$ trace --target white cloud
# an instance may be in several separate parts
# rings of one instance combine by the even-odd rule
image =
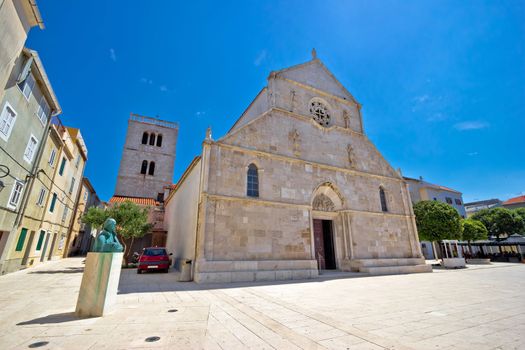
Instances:
[[[429,100],[429,97],[426,93],[425,95],[417,96],[413,99],[418,103],[423,103]]]
[[[486,122],[482,121],[464,121],[466,122],[455,123],[454,128],[460,131],[476,130],[486,128],[490,125]]]
[[[266,49],[263,49],[257,56],[254,61],[254,65],[257,66],[258,66],[265,60],[267,56],[267,52]]]
[[[110,59],[115,62],[117,61],[116,53],[114,49],[112,48],[111,47],[109,51],[110,53]]]
[[[145,78],[144,77],[140,79],[141,82],[145,84],[152,85],[153,83],[153,81],[151,79]]]
[[[167,86],[163,85],[162,85],[159,87],[160,91],[164,92],[168,91],[168,90]]]
[[[475,151],[476,152],[472,152],[466,154],[469,156],[477,156],[479,153]]]

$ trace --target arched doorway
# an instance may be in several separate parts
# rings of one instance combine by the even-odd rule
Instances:
[[[337,216],[336,211],[341,209],[343,202],[341,196],[331,183],[324,183],[315,190],[312,202],[313,224],[313,251],[319,267],[320,271],[325,269],[330,270],[337,268],[336,255],[336,247],[334,227],[334,220]]]

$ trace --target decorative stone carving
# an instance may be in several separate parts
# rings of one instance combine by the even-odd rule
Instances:
[[[310,102],[310,108],[309,110],[315,121],[321,125],[321,126],[328,127],[330,123],[331,119],[331,117],[328,108],[322,102],[317,99],[315,99]]]
[[[212,139],[212,132],[211,127],[208,127],[206,131],[206,140],[211,141]]]
[[[290,93],[290,112],[293,112],[295,108],[295,97],[296,93],[295,90],[291,90]]]
[[[353,148],[349,143],[347,146],[347,154],[349,165],[352,169],[354,166],[354,155]]]
[[[324,194],[318,194],[314,199],[313,204],[313,208],[314,210],[325,211],[333,211],[335,210],[335,206],[334,204],[329,197]]]
[[[348,112],[345,110],[343,110],[343,117],[345,125],[345,128],[350,128],[350,118]]]
[[[297,130],[295,129],[289,133],[289,140],[291,141],[293,149],[293,152],[296,157],[299,157],[300,155],[300,136]]]

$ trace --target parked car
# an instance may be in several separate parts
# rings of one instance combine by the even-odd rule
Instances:
[[[160,270],[167,273],[172,262],[170,257],[172,253],[168,254],[165,248],[161,247],[147,247],[149,248],[144,248],[142,253],[139,258],[138,262],[137,273],[140,274],[146,271],[156,270]]]

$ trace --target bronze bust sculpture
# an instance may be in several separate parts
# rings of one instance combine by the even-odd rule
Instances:
[[[108,218],[104,223],[102,231],[98,234],[95,242],[93,246],[93,252],[122,252],[123,248],[116,235],[116,221],[112,218]]]

